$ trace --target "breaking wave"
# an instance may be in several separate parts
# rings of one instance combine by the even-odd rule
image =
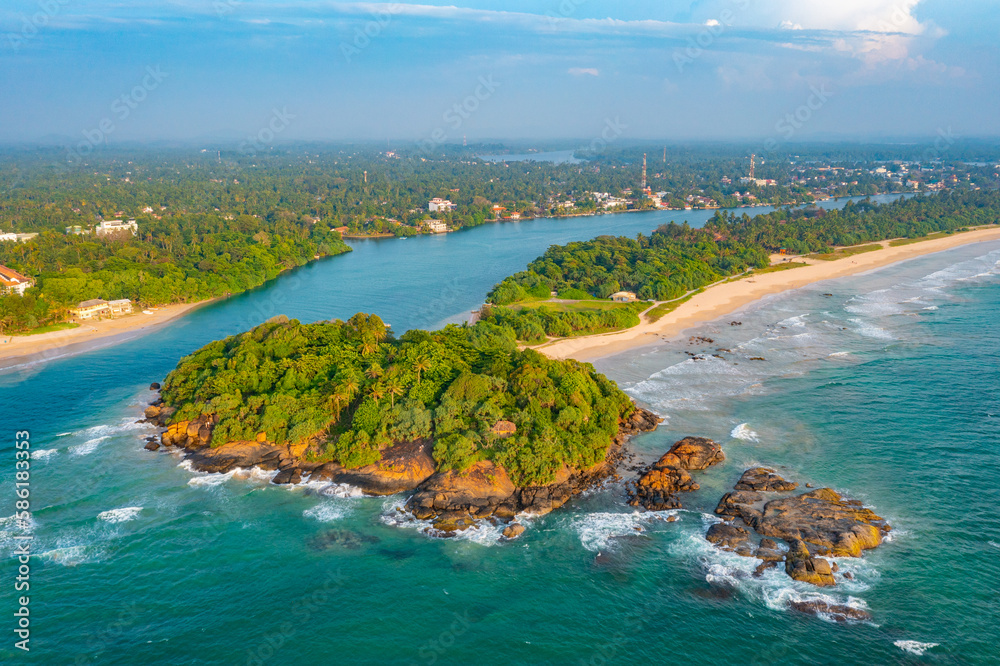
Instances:
[[[125,507],[102,512],[96,517],[100,520],[113,524],[125,522],[135,519],[144,507]]]
[[[919,656],[921,656],[928,650],[939,645],[938,643],[927,642],[923,642],[912,640],[899,640],[892,643],[897,647],[906,652]]]
[[[741,423],[733,428],[730,433],[730,437],[741,440],[751,442],[759,442],[759,437],[756,432],[749,428],[748,423]]]

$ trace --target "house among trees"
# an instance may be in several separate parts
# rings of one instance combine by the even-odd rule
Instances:
[[[110,309],[107,301],[100,299],[90,299],[79,303],[77,307],[71,310],[72,314],[79,320],[87,320],[110,314]]]
[[[135,219],[124,221],[120,220],[106,220],[101,222],[95,229],[96,234],[100,236],[117,233],[124,231],[130,231],[133,236],[137,234],[137,223]]]
[[[23,275],[5,266],[0,265],[0,294],[6,295],[11,294],[16,294],[23,296],[27,288],[34,286],[34,280]]]
[[[622,291],[618,291],[611,295],[611,300],[615,302],[627,303],[634,302],[637,300],[635,292]]]
[[[491,429],[491,433],[500,437],[507,437],[516,433],[516,424],[510,421],[504,420],[499,420]]]
[[[458,206],[449,200],[439,198],[435,198],[429,201],[428,207],[430,212],[444,211],[445,212],[453,210]]]
[[[112,316],[117,316],[129,314],[133,313],[133,307],[130,299],[119,299],[108,302],[109,311]]]
[[[112,317],[133,313],[133,308],[131,300],[127,299],[114,300],[109,302],[103,299],[91,299],[89,300],[80,302],[77,307],[72,309],[71,312],[78,320],[85,320],[99,318],[106,316]]]

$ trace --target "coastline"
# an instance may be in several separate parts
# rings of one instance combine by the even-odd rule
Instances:
[[[0,336],[0,370],[14,366],[87,351],[131,339],[150,332],[214,300],[210,299],[193,303],[174,304],[160,307],[151,315],[139,313],[119,318],[93,322],[84,322],[76,328],[28,336],[8,335]]]
[[[796,289],[821,281],[857,274],[899,262],[973,243],[1000,240],[1000,227],[988,227],[894,247],[888,245],[890,241],[881,241],[882,249],[828,261],[807,259],[809,265],[786,270],[749,276],[717,284],[697,293],[655,322],[644,321],[637,326],[621,331],[552,341],[532,348],[554,359],[573,358],[580,361],[591,361],[677,336],[685,330],[731,313],[766,296]],[[797,257],[789,257],[794,261],[804,261]]]

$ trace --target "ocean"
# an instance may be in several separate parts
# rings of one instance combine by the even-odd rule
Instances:
[[[117,346],[0,373],[0,421],[5,425],[3,487],[13,514],[14,432],[27,429],[32,442],[31,655],[14,650],[15,537],[26,535],[0,515],[1,608],[8,619],[0,659],[50,664],[312,664],[586,664],[707,662],[755,664],[998,663],[1000,525],[994,514],[1000,487],[1000,243],[975,244],[771,297],[672,341],[599,360],[595,366],[666,419],[657,431],[631,440],[639,462],[651,462],[683,435],[709,436],[723,444],[727,463],[696,474],[701,490],[681,496],[680,511],[643,513],[625,505],[620,482],[597,488],[550,515],[528,518],[529,531],[514,542],[501,542],[495,528],[472,529],[456,539],[430,539],[396,510],[404,498],[363,498],[347,487],[269,485],[269,474],[192,474],[173,453],[143,451],[143,437],[156,431],[136,421],[149,398],[148,382],[161,380],[183,354],[280,312],[307,320],[348,316],[358,309],[378,312],[398,330],[461,319],[492,284],[553,244],[606,232],[609,225],[649,231],[662,221],[655,213],[489,226],[443,237],[356,243],[357,252],[306,266],[252,293],[207,306],[157,332]],[[856,578],[822,590],[792,581],[778,570],[753,578],[755,561],[715,550],[703,539],[718,501],[748,465],[772,465],[788,478],[859,498],[893,525],[891,539],[861,559],[837,561]],[[822,598],[869,610],[873,621],[841,624],[788,610],[788,600]]]

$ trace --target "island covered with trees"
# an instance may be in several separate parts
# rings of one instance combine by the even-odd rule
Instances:
[[[429,502],[418,514],[440,518],[439,526],[466,516],[510,518],[519,511],[550,509],[612,471],[610,461],[627,435],[656,426],[657,418],[637,407],[617,386],[586,363],[551,360],[531,350],[518,350],[512,330],[484,322],[471,326],[451,325],[438,331],[411,330],[397,338],[377,316],[360,313],[348,320],[305,324],[281,316],[248,332],[211,343],[183,359],[164,381],[160,399],[146,414],[167,428],[161,443],[191,449],[196,468],[217,471],[272,462],[285,482],[295,482],[303,475],[357,484],[374,495],[418,489]]]

